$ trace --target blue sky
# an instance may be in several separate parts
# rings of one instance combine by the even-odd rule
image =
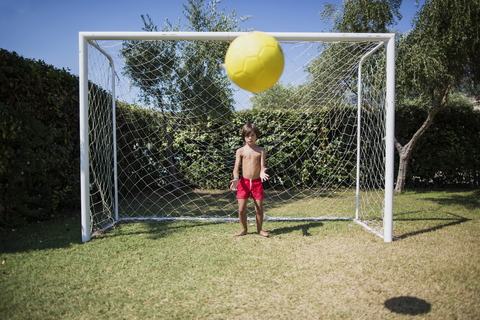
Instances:
[[[72,73],[78,75],[78,31],[140,31],[143,25],[140,14],[148,14],[160,28],[166,18],[175,23],[179,17],[185,23],[182,3],[189,1],[171,0],[0,0],[0,48],[16,52],[23,57],[41,60],[58,68],[70,69]],[[218,6],[219,10],[224,9],[228,13],[235,9],[238,16],[251,15],[251,19],[240,26],[266,32],[316,32],[329,31],[320,19],[318,13],[326,2],[341,3],[341,0],[324,1],[306,0],[222,0]],[[403,33],[411,29],[411,20],[416,11],[415,0],[404,0],[401,9],[403,18],[396,27]]]

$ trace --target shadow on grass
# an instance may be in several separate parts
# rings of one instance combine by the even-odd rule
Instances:
[[[5,231],[0,233],[0,253],[19,253],[42,250],[69,248],[74,245],[82,244],[80,229],[80,218],[76,216],[46,222],[31,224],[26,227],[18,229]],[[182,222],[176,221],[151,221],[142,223],[134,222],[120,222],[104,233],[90,240],[93,242],[99,239],[106,238],[113,238],[123,236],[144,234],[153,239],[162,239],[174,233],[189,232],[193,229],[219,224],[238,223],[238,221],[234,222],[216,221],[199,221],[201,222],[189,221]],[[299,222],[297,223],[291,223],[291,226],[271,229],[272,235],[276,235],[289,233],[301,230],[304,236],[311,236],[309,229],[323,226],[322,222]]]
[[[21,228],[13,229],[9,229],[0,233],[0,253],[16,253],[33,251],[38,250],[53,249],[68,248],[75,244],[81,244],[80,221],[79,216],[73,217],[64,217],[57,219],[48,221],[33,223]]]
[[[185,217],[214,217],[237,216],[238,208],[238,202],[235,192],[222,190],[187,190],[177,197],[171,193],[160,193],[156,192],[136,194],[124,199],[119,199],[119,215],[123,217],[149,217],[153,218],[166,216],[174,218]],[[325,190],[316,189],[312,190],[305,190],[299,194],[293,195],[286,191],[265,190],[264,212],[267,214],[278,209],[307,200],[323,200],[324,206],[322,209],[318,208],[317,212],[321,212],[325,213],[325,209],[329,207],[333,202],[354,197],[353,191],[349,190],[336,190],[341,192],[337,195],[335,190]],[[250,199],[247,208],[247,215],[255,215],[253,203]],[[305,217],[304,212],[295,212],[292,216],[301,217]],[[101,204],[94,212],[102,212]],[[307,204],[307,209],[310,209],[311,204]],[[320,203],[315,203],[316,207]]]
[[[391,311],[398,314],[416,316],[414,315],[419,315],[429,313],[431,310],[431,304],[424,300],[414,297],[404,296],[400,296],[402,297],[397,297],[389,299],[384,302],[385,307]]]
[[[418,189],[420,190],[411,190],[415,194],[422,195],[426,195],[434,193],[438,193],[440,195],[437,197],[429,197],[421,198],[422,201],[425,200],[433,202],[443,206],[462,206],[470,210],[480,208],[480,189],[475,190],[465,189],[460,189],[438,190],[438,191],[426,189],[424,190]]]
[[[442,206],[462,206],[469,210],[473,210],[480,207],[480,197],[478,196],[474,197],[465,195],[461,195],[457,194],[451,195],[447,194],[448,197],[434,198],[426,198],[423,200],[434,202]]]
[[[115,230],[106,236],[114,237],[127,235],[144,234],[148,235],[151,239],[155,240],[164,238],[171,234],[178,232],[183,232],[189,229],[225,223],[220,221],[202,222],[190,221],[186,222],[172,221],[151,221],[147,222],[142,222],[140,223],[146,227],[141,230],[131,230],[126,232],[122,229],[125,225],[129,225],[140,224],[137,222],[122,222],[116,225]]]
[[[395,218],[395,221],[445,221],[445,223],[420,230],[406,233],[402,235],[395,237],[395,240],[405,239],[405,238],[434,231],[439,230],[443,228],[456,225],[472,220],[472,219],[467,218],[456,215],[452,213],[446,213],[449,215],[454,216],[454,218],[419,218],[403,219],[399,219]],[[450,220],[452,222],[446,222]]]
[[[311,236],[309,229],[323,226],[323,223],[319,222],[311,222],[309,223],[304,223],[294,226],[279,228],[271,230],[271,234],[273,235],[277,235],[289,233],[300,230],[302,231],[303,236]]]
[[[239,221],[233,222],[218,221],[208,222],[200,222],[190,221],[186,222],[172,221],[152,221],[143,223],[146,227],[141,229],[125,231],[124,226],[129,225],[134,225],[136,222],[122,222],[118,224],[109,232],[105,233],[98,237],[115,237],[127,235],[138,235],[140,234],[149,235],[151,239],[162,239],[173,233],[180,232],[188,232],[188,229],[201,228],[201,227],[219,224],[235,223],[240,226]],[[310,222],[308,223],[300,223],[297,225],[267,230],[271,232],[272,235],[277,235],[289,233],[301,230],[304,237],[305,236],[311,236],[309,229],[323,226],[323,223],[319,222]]]

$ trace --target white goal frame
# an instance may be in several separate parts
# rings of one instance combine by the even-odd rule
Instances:
[[[113,61],[105,51],[95,45],[95,41],[102,40],[205,40],[231,41],[247,32],[79,32],[79,97],[80,119],[80,163],[81,205],[81,233],[83,242],[89,241],[92,237],[90,229],[89,166],[88,89],[88,43],[95,46],[111,61],[113,85],[112,92],[112,109],[113,119],[115,119],[115,72]],[[386,118],[385,125],[386,129],[385,144],[385,180],[383,234],[377,234],[387,242],[392,242],[393,226],[394,160],[395,91],[395,33],[383,34],[318,33],[287,33],[265,32],[279,41],[355,42],[360,41],[368,41],[379,42],[379,47],[386,44]],[[358,220],[359,174],[357,174],[357,194],[356,213],[354,221],[371,231],[375,233],[370,227]],[[118,220],[118,197],[115,195],[115,220]],[[116,194],[116,152],[113,159],[115,180],[114,185]],[[363,59],[373,53],[376,48],[361,58],[359,70]],[[358,143],[360,143],[360,124],[358,126]],[[359,93],[361,92],[361,81],[358,81]],[[358,121],[360,122],[360,108],[358,108]],[[361,98],[359,94],[358,100],[360,105]],[[115,135],[113,138],[115,151]]]

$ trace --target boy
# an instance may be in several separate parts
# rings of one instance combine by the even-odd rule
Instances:
[[[240,232],[235,233],[236,236],[242,236],[247,234],[247,221],[246,208],[249,196],[251,194],[255,204],[257,231],[261,236],[268,237],[270,233],[262,230],[263,218],[263,187],[262,182],[268,180],[269,176],[266,172],[265,162],[266,156],[264,149],[255,145],[256,140],[260,137],[260,133],[255,124],[248,123],[243,126],[241,133],[242,139],[247,144],[236,151],[236,157],[235,166],[233,172],[234,179],[230,181],[231,183],[230,189],[238,192],[237,195],[239,210],[239,217],[242,227]],[[240,164],[242,167],[242,176],[240,179],[239,172]]]

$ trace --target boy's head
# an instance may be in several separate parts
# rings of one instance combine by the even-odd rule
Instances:
[[[260,132],[258,128],[255,124],[251,123],[248,123],[243,126],[241,133],[242,140],[245,141],[245,137],[253,132],[254,133],[255,133],[257,140],[260,136]]]

